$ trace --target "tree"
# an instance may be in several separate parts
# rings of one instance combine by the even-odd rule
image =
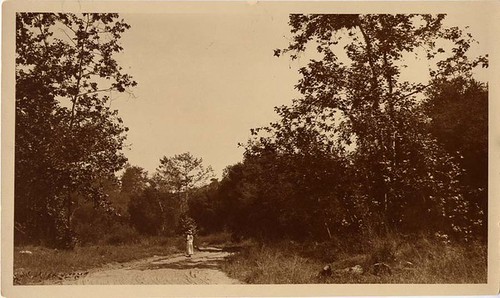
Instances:
[[[424,48],[427,60],[435,61],[437,67],[428,73],[432,78],[437,79],[459,74],[470,75],[472,68],[480,64],[487,65],[486,56],[471,61],[466,54],[473,38],[455,27],[445,29],[442,24],[445,15],[335,15],[331,14],[317,15],[294,14],[290,16],[291,31],[293,35],[291,44],[285,50],[275,50],[275,55],[290,53],[292,59],[296,59],[310,48],[316,49],[319,60],[311,59],[306,67],[300,69],[302,78],[296,86],[303,96],[294,100],[291,107],[276,108],[282,119],[269,127],[256,130],[255,138],[247,145],[247,151],[258,156],[264,150],[277,150],[297,154],[320,147],[319,151],[326,152],[343,159],[350,165],[351,181],[357,181],[357,188],[349,198],[354,202],[362,202],[376,227],[379,231],[401,229],[406,231],[446,229],[464,234],[466,227],[459,224],[458,215],[468,212],[458,180],[462,170],[431,134],[426,125],[428,118],[421,106],[423,90],[433,85],[401,80],[402,69],[406,67],[405,56],[411,54],[417,55]],[[418,219],[425,215],[432,219],[426,227]],[[452,44],[451,50],[440,46],[444,39]]]
[[[126,165],[125,170],[121,177],[121,191],[130,194],[139,194],[143,191],[148,187],[148,183],[149,181],[147,173],[143,168],[136,166]]]
[[[126,164],[125,166],[125,170],[121,176],[121,185],[119,194],[114,201],[114,206],[120,207],[120,211],[124,214],[127,212],[129,203],[132,198],[140,196],[144,191],[144,190],[150,186],[149,183],[148,173],[143,168]]]
[[[46,239],[48,244],[64,247],[72,247],[73,239],[71,224],[75,201],[79,197],[88,198],[103,206],[107,206],[100,182],[111,176],[125,164],[126,159],[121,152],[127,129],[117,114],[109,105],[112,92],[125,92],[127,88],[137,84],[128,74],[124,74],[113,55],[123,50],[118,41],[129,26],[115,14],[91,14],[17,13],[16,18],[16,106],[15,217],[17,231],[33,241]]]
[[[156,183],[158,187],[164,191],[175,193],[180,195],[180,214],[187,212],[188,204],[188,196],[190,191],[207,183],[210,179],[214,177],[213,171],[210,166],[204,168],[202,158],[196,158],[191,153],[187,152],[169,158],[165,156],[160,159],[160,165],[153,179]]]
[[[208,233],[221,231],[224,227],[225,220],[225,216],[222,211],[222,206],[219,194],[219,186],[220,184],[217,179],[213,178],[210,184],[206,185],[195,190],[192,194],[188,203],[189,209],[189,214],[198,225],[201,233]]]
[[[128,209],[131,223],[140,233],[150,235],[157,235],[164,230],[165,218],[165,210],[161,203],[168,201],[168,194],[159,192],[159,191],[153,188],[147,188],[145,191],[138,195],[131,198]]]
[[[470,212],[466,215],[470,222],[474,223],[474,229],[477,233],[477,227],[482,227],[481,233],[486,239],[487,231],[488,197],[487,193],[488,185],[488,86],[468,77],[458,77],[450,79],[442,79],[438,81],[426,92],[427,98],[423,107],[430,118],[429,127],[431,132],[444,147],[447,152],[452,156],[455,163],[459,164],[463,171],[459,178],[465,196],[470,205]]]

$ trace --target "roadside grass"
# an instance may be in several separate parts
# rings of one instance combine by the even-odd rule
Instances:
[[[282,241],[275,243],[257,243],[249,239],[236,244],[232,242],[229,232],[195,237],[195,245],[204,246],[231,247],[237,246],[240,251],[228,258],[227,262],[222,264],[222,269],[231,277],[250,284],[304,284],[327,283],[337,284],[358,283],[403,283],[407,284],[470,283],[487,283],[487,251],[486,244],[480,243],[455,244],[422,237],[414,239],[404,239],[396,237],[376,238],[367,243],[357,244],[339,240],[321,243],[298,243],[291,241]],[[19,246],[14,248],[14,283],[23,285],[36,284],[54,284],[62,276],[85,271],[114,263],[121,263],[159,255],[167,255],[184,251],[186,241],[181,237],[144,237],[134,243],[115,245],[106,244],[77,247],[73,251],[58,250],[37,246]],[[318,274],[325,265],[330,265],[332,272],[328,277]],[[352,268],[356,266],[363,268],[363,273],[356,273]],[[384,264],[383,270],[377,270],[376,263]],[[20,253],[28,250],[32,253]]]
[[[206,235],[202,235],[195,237],[194,241],[194,245],[200,248],[205,247],[214,247],[221,248],[228,251],[238,251],[245,247],[247,247],[255,245],[255,241],[251,239],[247,239],[235,241],[231,233],[226,231],[225,231],[215,233]]]
[[[227,262],[222,265],[222,270],[226,272],[229,276],[250,284],[289,284],[314,283],[314,279],[317,272],[317,268],[321,268],[320,264],[314,261],[300,256],[294,252],[282,245],[276,246],[259,245],[249,247],[229,258]]]
[[[184,245],[183,239],[179,237],[146,237],[135,243],[116,245],[96,245],[77,247],[73,250],[59,250],[47,248],[39,246],[20,246],[14,248],[14,284],[19,284],[23,285],[32,284],[39,284],[45,281],[55,280],[59,276],[88,270],[112,263],[121,263],[143,258],[151,257],[155,255],[167,255],[179,252],[183,249]],[[28,251],[32,253],[21,253],[21,251]]]
[[[229,232],[217,232],[219,233],[215,233],[206,235],[202,235],[195,237],[194,241],[195,245],[200,246],[220,246],[227,245],[231,244],[231,233]]]
[[[227,262],[223,265],[223,269],[229,276],[251,284],[288,284],[331,283],[335,284],[358,283],[399,283],[418,284],[427,283],[431,284],[450,283],[487,283],[487,255],[486,244],[477,243],[459,244],[444,243],[439,241],[431,241],[425,238],[411,240],[403,240],[392,237],[384,239],[376,239],[363,251],[336,246],[331,243],[302,245],[291,242],[283,242],[272,244],[263,244],[246,248],[241,252],[230,257]],[[332,273],[326,276],[319,274],[325,265],[330,265]],[[356,272],[355,266],[362,268],[362,273]],[[325,260],[321,255],[329,255],[329,261]],[[377,264],[384,264],[377,268]],[[324,247],[330,247],[329,251]]]

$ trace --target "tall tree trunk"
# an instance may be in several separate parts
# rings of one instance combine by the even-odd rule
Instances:
[[[79,66],[78,75],[76,78],[76,82],[75,93],[72,98],[72,105],[70,118],[69,129],[69,133],[72,133],[75,121],[76,113],[76,108],[79,94],[80,90],[81,81],[83,73],[83,59],[85,47],[85,39],[81,42],[80,49]],[[68,193],[66,199],[66,204],[68,213],[67,220],[68,229],[72,230],[71,229],[72,205],[72,197],[71,195],[72,189],[68,187]],[[87,20],[85,29],[85,33],[87,33],[90,22],[88,14],[87,16]],[[73,163],[70,160],[69,163]]]

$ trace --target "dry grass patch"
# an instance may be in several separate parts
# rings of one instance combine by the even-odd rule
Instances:
[[[354,283],[406,283],[413,284],[426,283],[430,284],[445,283],[487,283],[487,256],[486,245],[481,243],[453,244],[448,244],[437,241],[429,241],[425,238],[412,241],[391,239],[377,239],[372,242],[371,248],[364,252],[356,252],[350,253],[344,249],[331,248],[338,253],[327,262],[316,253],[311,253],[311,249],[284,243],[269,245],[262,245],[248,248],[230,258],[222,269],[231,277],[253,284],[282,284],[327,283],[339,284]],[[321,277],[319,273],[325,265],[329,265],[332,271],[331,275]],[[351,269],[355,266],[361,267],[363,272],[359,273]]]
[[[84,271],[111,263],[121,263],[143,258],[151,257],[155,255],[168,255],[180,251],[179,247],[182,247],[182,239],[176,238],[151,237],[142,239],[139,243],[118,246],[112,245],[95,245],[91,246],[77,247],[73,250],[59,250],[36,246],[14,247],[14,284],[38,284],[47,280],[55,279],[59,276],[76,272]],[[32,253],[20,253],[23,251],[28,251]]]

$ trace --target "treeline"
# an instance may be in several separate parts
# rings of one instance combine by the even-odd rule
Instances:
[[[340,238],[363,239],[387,233],[444,235],[458,241],[477,239],[487,240],[487,131],[488,92],[486,86],[471,79],[458,78],[451,81],[443,81],[429,89],[426,99],[419,108],[427,121],[404,132],[425,135],[428,143],[420,144],[417,138],[398,138],[396,160],[402,169],[398,169],[400,181],[394,182],[389,190],[384,184],[389,182],[372,174],[373,169],[365,164],[376,162],[363,156],[355,150],[341,154],[334,151],[334,146],[318,142],[318,133],[305,130],[282,139],[262,138],[249,142],[243,162],[226,167],[221,182],[213,178],[209,184],[190,189],[188,193],[172,194],[154,187],[155,183],[148,184],[142,169],[135,167],[128,168],[122,178],[122,189],[132,189],[130,181],[143,181],[132,185],[143,185],[143,192],[131,198],[129,209],[131,221],[138,230],[152,234],[172,234],[179,229],[175,214],[179,212],[180,198],[188,198],[187,214],[197,224],[199,231],[204,234],[222,231],[232,231],[235,240],[245,237],[264,239],[327,240]],[[162,213],[158,206],[162,204],[170,207],[161,210],[171,210]],[[141,220],[135,219],[139,213]]]
[[[316,57],[298,71],[303,76],[295,87],[302,95],[289,105],[275,108],[281,119],[265,127],[252,130],[252,137],[247,144],[243,163],[228,168],[220,185],[220,199],[227,208],[223,213],[230,218],[228,222],[234,231],[240,234],[273,238],[328,239],[336,237],[366,239],[388,233],[415,234],[423,233],[460,240],[485,239],[487,234],[488,104],[488,86],[472,78],[475,67],[488,67],[487,56],[469,57],[468,50],[475,42],[471,35],[455,27],[446,28],[443,24],[446,15],[297,15],[290,15],[292,40],[287,48],[275,50],[275,56],[290,55],[292,60],[309,55]],[[429,66],[428,81],[420,83],[402,80],[404,69],[412,67],[411,56],[427,61]]]
[[[156,172],[151,176],[141,167],[127,165],[121,177],[110,184],[107,190],[109,202],[115,207],[115,213],[106,213],[100,208],[85,208],[85,204],[79,207],[73,222],[76,235],[81,244],[104,242],[114,244],[137,241],[142,236],[171,236],[182,235],[188,230],[197,231],[197,224],[189,215],[189,202],[194,192],[213,177],[212,168],[202,166],[202,159],[194,157],[189,153],[182,153],[169,158],[165,157],[161,159],[160,164]]]
[[[293,59],[312,54],[315,58],[300,70],[302,77],[295,87],[302,95],[289,105],[275,108],[280,119],[266,127],[252,129],[242,162],[227,167],[220,181],[216,180],[210,167],[203,165],[202,159],[187,153],[162,158],[156,171],[150,175],[140,167],[128,165],[118,178],[115,173],[124,167],[126,160],[121,152],[127,128],[107,104],[109,99],[94,82],[110,79],[109,88],[121,93],[136,83],[118,67],[112,55],[122,50],[117,41],[128,25],[115,14],[17,14],[16,100],[15,242],[70,248],[75,245],[102,241],[118,244],[136,239],[142,235],[175,235],[191,228],[203,234],[226,230],[233,233],[235,241],[245,236],[266,239],[326,240],[340,238],[365,240],[387,233],[416,234],[425,233],[459,240],[486,239],[488,206],[487,186],[488,150],[488,86],[472,78],[474,67],[488,67],[487,56],[474,58],[466,56],[474,39],[456,27],[443,27],[444,15],[290,15],[292,39],[288,48],[275,50],[275,56],[288,55]],[[425,83],[402,80],[407,55],[420,57],[432,65]],[[102,26],[115,33],[107,43],[95,42]],[[55,35],[56,29],[68,28],[68,33],[75,32],[70,43]]]
[[[357,150],[341,153],[318,141],[316,132],[301,132],[285,139],[275,139],[263,138],[249,144],[243,162],[227,168],[222,181],[206,189],[201,196],[209,207],[192,210],[219,210],[214,217],[193,212],[192,216],[199,221],[205,217],[224,218],[228,228],[238,235],[279,239],[283,238],[325,240],[343,238],[369,239],[374,236],[388,233],[446,235],[450,239],[458,240],[487,239],[487,119],[488,93],[485,85],[472,81],[457,79],[432,88],[423,108],[429,119],[417,127],[410,126],[397,137],[395,162],[399,168],[393,169],[374,156],[366,156]],[[417,139],[414,135],[404,136],[415,128],[429,139]]]
[[[404,132],[425,135],[430,143],[419,144],[421,139],[398,137],[396,161],[400,164],[398,181],[391,184],[392,189],[385,188],[388,181],[373,175],[374,169],[365,165],[375,162],[354,150],[340,154],[332,144],[318,142],[318,133],[304,130],[283,138],[260,138],[248,143],[243,162],[226,167],[221,180],[213,179],[209,183],[177,192],[167,185],[176,179],[155,174],[150,179],[140,167],[127,167],[121,179],[121,195],[127,195],[129,222],[141,233],[151,235],[174,235],[182,231],[181,216],[192,219],[199,233],[206,234],[222,231],[230,231],[236,240],[246,237],[265,239],[285,239],[325,241],[342,238],[365,240],[388,233],[446,235],[450,239],[459,240],[486,239],[487,181],[487,130],[488,92],[486,86],[471,79],[458,78],[450,81],[443,81],[430,88],[420,108],[427,120],[418,126],[410,127]],[[198,160],[198,171],[183,170],[190,176],[205,172],[200,160],[187,153],[172,158],[183,156],[187,160]],[[183,199],[188,204],[186,209],[181,208]]]

